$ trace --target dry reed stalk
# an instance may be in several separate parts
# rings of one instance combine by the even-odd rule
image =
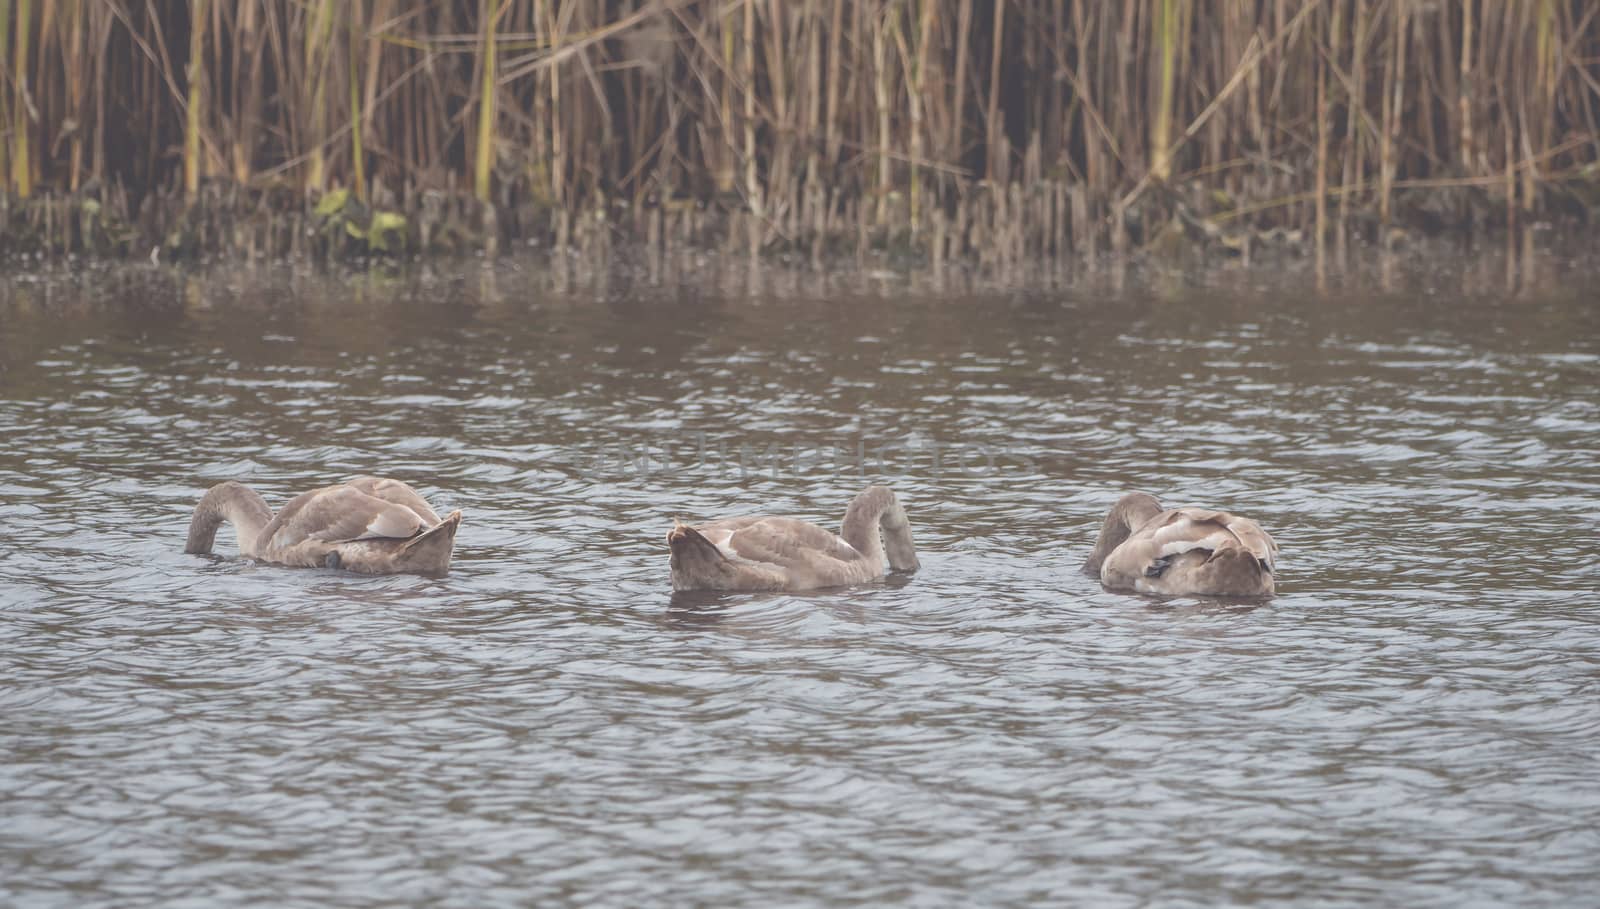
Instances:
[[[1172,148],[1167,150],[1168,155],[1173,154],[1199,131],[1210,118],[1257,67],[1269,51],[1278,46],[1295,31],[1301,21],[1312,13],[1322,0],[1306,0],[1299,12],[1278,31],[1277,35],[1263,46],[1259,47],[1252,45],[1228,82],[1188,126]],[[1150,183],[1150,174],[1148,170],[1127,194],[1118,202],[1118,208],[1124,210],[1136,200]]]
[[[360,80],[358,70],[360,52],[365,26],[360,18],[362,3],[346,3],[347,16],[345,25],[349,42],[347,65],[347,77],[349,85],[349,116],[351,140],[351,158],[352,180],[357,198],[363,203],[369,202],[363,136],[365,128]]]
[[[1181,0],[1159,0],[1159,10],[1154,19],[1155,39],[1159,70],[1157,85],[1157,98],[1150,129],[1150,171],[1154,179],[1165,183],[1171,172],[1169,141],[1172,114],[1180,13],[1179,6]]]
[[[1329,107],[1326,64],[1320,57],[1315,65],[1316,79],[1315,87],[1317,99],[1315,177],[1315,219],[1313,244],[1317,274],[1320,278],[1325,272],[1328,185],[1327,181],[1328,161]],[[1333,17],[1337,24],[1337,12]]]
[[[189,56],[186,72],[188,90],[185,117],[183,164],[183,178],[185,197],[192,201],[198,193],[202,166],[201,157],[201,128],[204,110],[204,90],[203,63],[207,14],[207,0],[190,0],[190,37]]]
[[[88,118],[84,109],[86,83],[84,58],[87,35],[86,17],[88,12],[80,2],[66,3],[59,37],[62,45],[60,52],[62,66],[65,72],[65,119],[71,125],[67,166],[67,187],[69,192],[75,193],[80,189],[83,165],[84,137],[89,133]]]
[[[1005,161],[1001,151],[1003,137],[999,133],[999,93],[1004,37],[1004,16],[1006,4],[1003,0],[994,4],[993,39],[987,108],[985,122],[986,162],[986,173],[990,181],[1006,179]]]
[[[1523,155],[1532,161],[1536,154],[1549,146],[1552,132],[1551,113],[1554,107],[1559,65],[1557,57],[1557,40],[1554,35],[1555,21],[1554,0],[1537,0],[1534,76],[1535,89],[1532,104],[1524,106],[1524,117],[1531,113],[1537,121],[1538,140],[1536,148],[1527,126],[1523,127]],[[1536,201],[1538,174],[1531,166],[1524,172],[1523,199],[1524,211],[1532,212]]]
[[[30,105],[27,70],[31,21],[30,0],[16,0],[15,46],[13,60],[14,68],[11,82],[12,98],[12,118],[10,158],[13,190],[20,199],[28,199],[32,192],[32,172],[30,160]]]
[[[1347,235],[1350,197],[1349,187],[1364,179],[1363,148],[1360,112],[1365,102],[1365,73],[1364,60],[1367,41],[1367,0],[1354,0],[1355,8],[1352,44],[1351,86],[1348,93],[1345,133],[1344,163],[1340,189],[1338,219],[1338,233],[1341,241]]]
[[[1063,69],[1062,74],[1070,77],[1071,87],[1079,113],[1078,133],[1084,145],[1084,178],[1088,186],[1098,191],[1102,184],[1101,142],[1100,138],[1103,128],[1086,89],[1088,83],[1089,39],[1090,34],[1086,19],[1085,4],[1073,4],[1073,28],[1075,36],[1076,70]],[[1074,231],[1081,247],[1088,238],[1087,234]]]
[[[755,73],[755,0],[744,0],[743,7],[742,35],[743,41],[741,75],[743,83],[743,129],[744,137],[743,154],[744,184],[746,200],[751,216],[749,228],[749,251],[753,255],[759,251],[761,222],[765,215],[762,196],[762,188],[758,178],[756,144],[756,95],[757,89]]]
[[[11,106],[16,102],[12,97],[13,87],[4,71],[4,55],[9,53],[11,26],[11,0],[0,0],[0,129],[4,129],[8,135],[0,139],[0,190],[12,182],[10,163],[11,145],[14,126],[11,114]]]
[[[964,155],[965,150],[962,137],[963,113],[966,80],[970,50],[969,38],[973,14],[972,0],[958,0],[953,88],[951,128],[945,153],[946,157],[958,159]],[[1082,3],[1075,7],[1081,9]]]
[[[882,228],[887,224],[889,198],[892,176],[890,168],[891,122],[888,53],[887,21],[894,15],[894,6],[890,5],[873,17],[872,28],[873,41],[872,68],[876,76],[873,81],[877,131],[876,153],[877,167],[876,186],[873,193],[874,203],[873,227]]]
[[[766,5],[771,25],[765,29],[764,56],[769,83],[768,90],[771,100],[770,136],[766,185],[768,189],[762,202],[770,203],[773,210],[767,214],[775,220],[792,209],[791,168],[795,132],[791,105],[802,100],[791,96],[789,88],[791,60],[786,47],[800,44],[800,35],[788,33],[791,28],[797,29],[803,17],[788,14],[787,7],[775,0]],[[752,34],[752,54],[755,45]]]
[[[1392,0],[1394,12],[1392,21],[1391,52],[1387,56],[1383,97],[1384,124],[1380,140],[1380,162],[1379,215],[1382,223],[1389,224],[1392,213],[1392,195],[1397,167],[1395,146],[1399,139],[1400,125],[1404,117],[1404,109],[1407,42],[1405,36],[1408,18],[1408,0]]]
[[[496,60],[497,41],[496,30],[498,20],[506,8],[506,0],[481,0],[481,42],[480,49],[482,71],[480,89],[475,163],[474,194],[480,203],[488,203],[495,148],[496,87],[498,75]]]
[[[923,102],[928,65],[928,50],[932,42],[933,0],[922,0],[919,4],[917,45],[914,62],[910,60],[904,61],[908,71],[907,88],[909,113],[910,153],[912,160],[909,170],[909,199],[910,225],[914,236],[920,231],[922,218],[921,201],[920,163],[925,149]],[[901,55],[906,56],[903,42]]]
[[[554,68],[548,75],[549,92],[548,96],[547,123],[551,152],[551,196],[554,205],[562,209],[561,226],[564,235],[566,227],[565,210],[568,204],[566,185],[566,159],[567,151],[562,128],[561,80],[562,74],[560,68]],[[548,12],[546,25],[548,45],[553,55],[561,51],[567,19],[557,12]]]
[[[306,167],[304,187],[320,193],[326,185],[326,87],[333,19],[333,0],[315,0],[310,12],[311,20],[305,28],[303,58],[309,94],[308,122],[306,132]]]
[[[736,46],[735,33],[732,20],[735,10],[729,6],[715,21],[715,27],[719,30],[721,50],[720,68],[720,115],[717,121],[721,129],[721,144],[715,147],[714,169],[717,192],[725,194],[733,192],[735,185],[734,154],[736,147],[733,96]]]
[[[1462,23],[1460,45],[1459,78],[1456,99],[1459,145],[1458,155],[1460,166],[1469,174],[1475,171],[1472,110],[1473,58],[1473,0],[1462,0]]]
[[[820,134],[821,116],[823,45],[820,13],[815,3],[806,3],[803,9],[807,20],[806,89],[805,144],[807,148],[804,180],[806,199],[814,197],[812,190],[820,179],[821,151],[818,142]],[[815,215],[806,218],[806,213],[801,213],[802,221],[809,224]]]
[[[830,17],[828,61],[827,96],[824,116],[825,134],[825,154],[830,161],[837,159],[839,152],[838,114],[839,92],[842,82],[842,55],[841,44],[843,33],[843,24],[842,20],[843,0],[833,0]]]
[[[228,99],[233,113],[232,128],[226,138],[234,183],[248,184],[254,172],[253,150],[255,145],[255,130],[265,89],[260,80],[262,69],[268,62],[259,18],[263,6],[257,2],[240,2],[233,7],[230,71],[234,74],[232,98]],[[247,62],[250,75],[245,75]],[[224,31],[219,27],[217,31],[220,36]]]

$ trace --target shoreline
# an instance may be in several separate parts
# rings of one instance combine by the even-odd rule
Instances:
[[[878,262],[901,270],[954,265],[993,270],[1048,263],[1205,259],[1345,258],[1352,249],[1401,250],[1422,243],[1505,244],[1512,236],[1545,250],[1600,221],[1599,174],[1567,192],[1561,208],[1524,212],[1481,186],[1400,190],[1388,224],[1372,211],[1353,208],[1340,223],[1324,223],[1319,250],[1317,226],[1274,216],[1287,206],[1233,203],[1220,188],[1191,183],[1182,192],[1163,186],[1106,217],[1091,217],[1083,186],[1051,181],[992,192],[987,185],[964,187],[954,202],[913,216],[897,192],[886,206],[865,206],[859,199],[823,200],[778,219],[759,218],[748,209],[706,200],[677,199],[641,206],[605,199],[570,211],[527,202],[500,206],[438,191],[374,192],[368,206],[342,188],[314,198],[287,188],[256,190],[214,180],[202,186],[192,201],[175,194],[151,195],[135,207],[121,188],[44,193],[22,201],[0,192],[0,263],[67,258],[111,261],[376,263],[563,250],[580,258],[609,257],[619,248],[654,254],[713,252],[746,259],[818,266],[835,261]]]
[[[1490,236],[1418,235],[1390,247],[1351,242],[1321,258],[1294,248],[1274,248],[1251,258],[1212,255],[1196,246],[1160,256],[1104,252],[1094,257],[1031,258],[991,266],[959,260],[927,265],[878,251],[812,260],[809,256],[777,254],[753,260],[742,250],[670,245],[654,247],[622,237],[583,252],[525,245],[504,247],[494,259],[478,251],[328,260],[207,256],[182,259],[79,256],[0,257],[0,305],[51,305],[57,287],[160,287],[154,296],[187,306],[198,300],[249,298],[274,286],[295,296],[343,286],[364,299],[446,296],[496,305],[576,295],[610,306],[630,299],[672,303],[690,299],[788,298],[827,301],[913,294],[954,300],[973,294],[1005,293],[1027,307],[1058,298],[1076,303],[1170,297],[1183,290],[1209,292],[1246,283],[1250,296],[1307,295],[1331,299],[1440,303],[1469,298],[1491,298],[1511,303],[1543,295],[1584,297],[1600,278],[1600,251],[1594,237],[1538,224]],[[115,305],[115,292],[95,305]]]

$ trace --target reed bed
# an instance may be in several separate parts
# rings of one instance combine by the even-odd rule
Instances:
[[[1203,243],[1249,255],[1251,247],[1382,241],[1401,228],[1477,228],[1600,214],[1600,0],[1022,0],[647,0],[235,0],[0,0],[0,240],[13,249],[273,255],[492,248],[512,242],[594,247],[627,236],[654,246],[684,243],[816,256],[876,249],[921,260],[1000,262]]]

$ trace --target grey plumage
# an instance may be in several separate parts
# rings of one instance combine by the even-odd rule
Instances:
[[[1094,549],[1084,566],[1085,572],[1100,578],[1106,588],[1161,595],[1244,596],[1271,596],[1275,591],[1277,544],[1255,521],[1226,512],[1194,507],[1163,510],[1156,498],[1139,492],[1124,495],[1106,517]]]
[[[415,490],[398,480],[361,476],[347,483],[320,488],[297,496],[274,515],[259,494],[232,480],[210,488],[197,506],[191,521],[185,552],[209,553],[218,527],[225,520],[234,526],[242,554],[268,562],[295,567],[337,567],[365,574],[413,573],[435,575],[447,573],[462,513],[455,511],[442,519]]]
[[[885,574],[885,568],[909,573],[920,568],[906,515],[890,488],[872,485],[858,494],[847,509],[840,535],[798,519],[773,516],[751,516],[718,520],[692,526],[678,522],[666,536],[671,552],[671,577],[674,590],[801,590],[857,584]]]

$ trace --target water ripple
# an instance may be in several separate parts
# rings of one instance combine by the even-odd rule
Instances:
[[[1132,290],[891,296],[795,287],[751,302],[748,291],[574,288],[509,268],[442,293],[437,275],[342,280],[265,272],[258,282],[173,276],[218,305],[179,311],[90,280],[51,296],[70,319],[34,310],[24,283],[0,292],[0,425],[14,442],[0,456],[0,606],[8,641],[0,659],[0,902],[16,906],[828,904],[1574,904],[1590,897],[1600,839],[1598,577],[1600,501],[1595,310],[1556,293],[1547,301],[1343,299],[1270,286]],[[467,513],[450,577],[374,579],[241,561],[226,530],[212,559],[180,552],[190,507],[206,485],[244,479],[277,504],[307,486],[370,471],[408,477],[436,504]],[[893,482],[913,516],[925,569],[914,577],[816,595],[671,595],[662,538],[671,521],[766,509],[836,523],[851,492],[874,479]],[[1280,596],[1268,603],[1158,602],[1108,593],[1078,571],[1105,508],[1126,488],[1247,509],[1283,541]],[[182,300],[157,272],[132,291]]]

